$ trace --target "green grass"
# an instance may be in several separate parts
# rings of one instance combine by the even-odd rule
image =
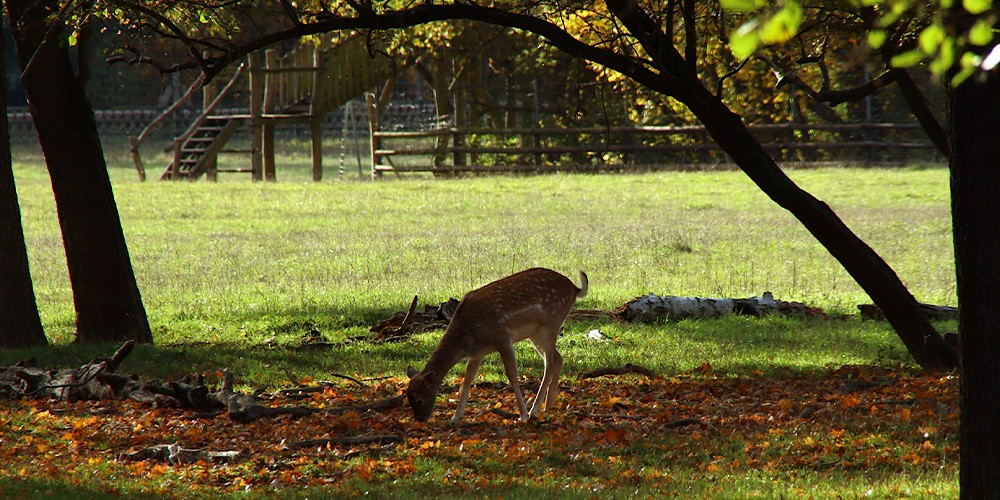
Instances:
[[[278,166],[279,183],[251,183],[247,174],[221,175],[221,183],[157,182],[164,155],[146,159],[151,181],[140,183],[120,143],[107,146],[112,181],[133,263],[157,345],[138,347],[122,368],[148,377],[167,378],[231,367],[245,387],[288,385],[286,372],[321,380],[336,372],[364,377],[401,376],[406,365],[421,365],[441,334],[435,331],[389,346],[347,341],[338,348],[316,352],[291,350],[315,327],[330,342],[366,334],[370,325],[407,306],[414,294],[432,305],[522,268],[546,265],[575,279],[580,268],[590,275],[591,293],[576,306],[610,310],[643,293],[747,298],[770,290],[777,299],[805,302],[829,312],[831,319],[735,317],[638,325],[589,320],[569,322],[559,343],[568,378],[586,370],[635,362],[669,376],[710,363],[716,376],[745,376],[760,372],[777,376],[822,371],[845,364],[913,365],[904,348],[886,324],[843,317],[869,298],[795,219],[767,199],[741,172],[476,177],[443,181],[416,176],[376,183],[336,175],[336,162],[327,157],[327,180],[310,183],[309,160],[302,142],[286,142]],[[894,268],[919,301],[941,304],[956,303],[946,169],[925,167],[889,170],[828,168],[789,171],[794,180],[826,202]],[[661,450],[636,448],[634,457],[642,457],[644,480],[608,487],[634,464],[581,469],[575,481],[592,495],[613,497],[670,493],[688,497],[931,497],[955,495],[955,463],[948,464],[937,473],[804,471],[719,471],[707,475],[694,460],[679,464]],[[15,172],[38,303],[52,348],[0,352],[0,363],[9,364],[34,355],[43,366],[69,366],[109,352],[112,346],[74,346],[72,300],[50,186],[39,153],[23,145],[15,151]],[[459,490],[442,488],[441,478],[464,463],[460,457],[418,464],[421,472],[382,484],[349,478],[357,493],[460,495]],[[509,482],[467,486],[483,496],[525,497],[562,496],[559,479],[548,485],[518,477],[542,478],[548,464],[539,462],[532,471],[511,471]],[[64,484],[42,484],[23,479],[0,480],[0,491],[65,491]],[[541,361],[529,346],[519,346],[521,369],[530,379],[541,377]],[[489,358],[481,373],[487,379],[502,380],[500,361]],[[108,486],[77,478],[88,493],[100,497]],[[597,328],[612,340],[598,343],[586,335]],[[305,489],[294,495],[322,497],[324,489]],[[670,483],[656,483],[656,471],[669,471]],[[954,332],[955,325],[947,322],[938,328]]]
[[[438,302],[530,265],[551,267],[576,279],[576,270],[588,271],[592,292],[577,307],[611,309],[640,294],[746,297],[770,291],[779,299],[805,302],[835,314],[850,313],[869,298],[798,222],[767,199],[741,172],[723,172],[468,178],[457,180],[406,179],[375,183],[335,177],[317,184],[308,181],[308,158],[300,144],[289,144],[288,162],[278,166],[279,183],[251,183],[245,174],[230,174],[223,183],[139,181],[120,145],[107,147],[116,196],[136,275],[158,344],[222,343],[239,346],[296,343],[313,324],[331,341],[362,334],[376,321],[406,307],[414,294],[427,303]],[[612,360],[628,360],[640,348],[644,359],[661,370],[683,370],[707,361],[724,371],[781,367],[803,369],[904,357],[903,349],[883,323],[733,319],[652,325],[570,324],[566,337],[572,368],[584,369]],[[863,170],[829,169],[790,171],[797,182],[824,200],[894,268],[919,301],[953,305],[955,292],[946,171],[942,169]],[[15,170],[38,303],[49,338],[60,346],[72,340],[74,328],[72,301],[50,187],[38,157],[29,150],[18,150]],[[370,347],[389,360],[378,366],[351,366],[361,371],[395,371],[415,356],[392,356]],[[591,328],[600,328],[619,341],[595,348],[582,337]],[[421,341],[418,358],[431,348],[431,341]]]

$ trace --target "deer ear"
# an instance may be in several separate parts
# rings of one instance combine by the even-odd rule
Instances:
[[[411,379],[415,377],[418,373],[416,369],[410,365],[408,365],[406,369],[406,371],[407,377],[411,378]]]

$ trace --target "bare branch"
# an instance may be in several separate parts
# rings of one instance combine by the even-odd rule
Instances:
[[[739,73],[745,66],[749,60],[749,58],[745,58],[737,67],[727,72],[720,77],[717,83],[716,88],[716,97],[721,96],[722,92],[722,88],[724,84],[727,79],[732,77]]]
[[[877,77],[866,82],[862,85],[846,89],[838,90],[822,90],[815,93],[814,98],[831,106],[835,106],[847,102],[852,102],[870,95],[887,86],[892,84],[895,80],[891,71],[886,71]]]
[[[950,158],[952,152],[948,133],[934,114],[926,97],[910,76],[909,72],[903,68],[890,68],[889,72],[895,81],[911,112],[917,119],[929,139],[946,158]],[[882,57],[888,61],[892,56],[885,52]]]
[[[695,15],[696,0],[684,0],[682,8],[682,14],[685,25],[685,59],[692,74],[697,72],[697,48],[699,44]]]
[[[304,36],[350,29],[400,29],[450,19],[475,20],[495,25],[520,29],[540,36],[556,47],[570,55],[591,61],[623,74],[641,84],[661,93],[676,97],[689,96],[691,90],[677,78],[677,74],[658,74],[647,68],[645,60],[625,57],[606,48],[592,46],[577,39],[555,24],[529,15],[510,12],[498,8],[464,4],[437,5],[423,4],[412,8],[356,17],[329,16],[315,21],[266,34],[256,39],[233,47],[217,56],[211,57],[203,61],[202,68],[210,80],[226,66],[252,52],[282,41],[300,38]],[[663,48],[671,54],[670,59],[673,63],[683,60],[670,44]],[[683,65],[673,64],[680,72],[685,72]],[[670,39],[659,32],[662,41],[666,43]]]
[[[824,102],[818,98],[818,93],[807,83],[800,78],[794,71],[785,73],[778,65],[778,64],[768,57],[758,53],[755,57],[769,66],[772,70],[778,80],[775,86],[776,90],[787,85],[794,85],[795,89],[805,92],[811,98],[810,105],[811,109],[821,117],[824,121],[833,123],[842,121],[842,119]]]
[[[684,64],[684,59],[674,46],[672,38],[662,31],[648,14],[637,4],[636,0],[606,0],[606,4],[615,17],[620,20],[629,33],[636,38],[645,51],[650,55],[652,64],[663,72],[677,76],[690,76],[689,68]]]
[[[173,37],[183,42],[188,49],[190,56],[200,66],[204,67],[204,63],[199,52],[194,46],[196,41],[188,36],[182,28],[178,26],[165,16],[154,10],[139,4],[123,2],[122,6],[136,11],[154,20],[168,30]]]
[[[295,25],[299,26],[303,24],[295,7],[289,0],[280,0],[280,4],[285,11],[289,19]]]
[[[674,30],[674,13],[676,6],[676,0],[669,0],[667,6],[666,10],[665,29],[664,27],[666,33],[672,34]]]

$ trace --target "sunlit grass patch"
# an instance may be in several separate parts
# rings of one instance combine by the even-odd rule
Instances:
[[[203,373],[215,385],[222,369],[232,369],[239,389],[268,391],[306,380],[344,382],[332,395],[297,403],[335,406],[399,393],[406,365],[422,366],[442,335],[434,330],[397,343],[374,345],[360,340],[372,325],[407,306],[415,294],[423,304],[437,304],[517,270],[538,265],[554,268],[576,280],[580,269],[590,274],[590,293],[577,308],[612,309],[643,293],[747,298],[770,290],[777,299],[803,302],[827,311],[826,317],[731,317],[631,324],[607,320],[569,320],[558,342],[564,361],[560,407],[523,426],[492,413],[515,408],[499,359],[488,357],[469,402],[468,425],[445,428],[463,366],[450,373],[432,425],[414,424],[405,407],[382,415],[354,415],[351,424],[338,418],[279,419],[242,426],[219,417],[193,420],[180,410],[39,403],[34,409],[5,402],[0,412],[0,496],[146,495],[207,496],[412,496],[769,498],[954,497],[958,489],[954,380],[913,377],[913,363],[888,325],[849,317],[868,297],[799,223],[764,197],[740,172],[722,172],[391,180],[375,183],[334,176],[312,184],[301,148],[291,150],[275,184],[252,183],[245,177],[227,177],[220,183],[139,183],[123,155],[112,155],[111,175],[136,274],[157,344],[137,347],[120,371],[167,380]],[[830,169],[789,172],[797,181],[824,200],[889,262],[920,301],[954,305],[955,287],[945,169],[868,170]],[[18,188],[38,301],[52,348],[0,352],[2,365],[33,357],[46,367],[77,366],[118,347],[74,345],[72,300],[49,183],[36,155],[16,154]],[[140,444],[165,440],[200,446],[248,446],[259,456],[240,465],[124,463],[116,455]],[[405,434],[404,444],[378,448],[293,451],[281,439],[376,432]],[[639,363],[664,377],[578,380],[586,370]],[[536,384],[544,367],[527,343],[516,347],[524,385]],[[930,384],[922,399],[903,389],[908,385]],[[297,349],[316,338],[331,344],[325,349]],[[691,418],[699,423],[671,428],[671,422]],[[336,376],[356,377],[366,389]],[[955,331],[954,322],[937,325],[943,331]]]

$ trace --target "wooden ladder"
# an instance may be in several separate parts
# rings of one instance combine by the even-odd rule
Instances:
[[[211,161],[215,159],[224,146],[239,126],[241,118],[222,115],[204,117],[190,133],[186,134],[167,150],[174,150],[174,159],[167,167],[161,176],[161,180],[178,180],[182,179],[195,180],[207,171]]]

